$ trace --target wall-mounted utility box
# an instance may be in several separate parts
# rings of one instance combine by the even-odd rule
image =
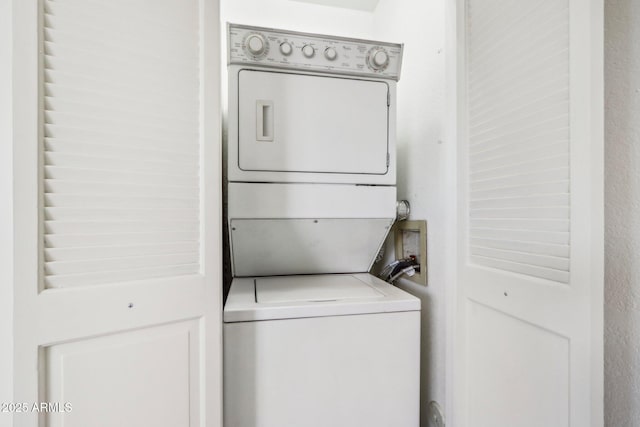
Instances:
[[[404,277],[409,280],[426,286],[428,282],[427,279],[427,225],[425,220],[410,220],[396,222],[394,226],[395,234],[395,250],[397,259],[408,258],[414,255],[420,266],[420,270],[410,277]]]

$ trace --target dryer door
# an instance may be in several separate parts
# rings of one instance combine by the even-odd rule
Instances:
[[[239,75],[238,132],[239,136],[238,165],[241,170],[250,171],[359,174],[386,174],[388,170],[388,107],[389,86],[385,82],[355,79],[248,70],[240,70]]]

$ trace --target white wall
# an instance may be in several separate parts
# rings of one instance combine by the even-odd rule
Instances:
[[[640,3],[636,0],[606,0],[605,21],[605,223],[605,410],[606,427],[640,426],[640,152]]]
[[[13,230],[13,206],[12,202],[13,196],[12,188],[13,180],[12,120],[11,109],[12,98],[11,94],[12,88],[11,54],[12,50],[12,15],[11,0],[1,0],[0,5],[0,402],[13,402],[13,388]],[[0,413],[0,427],[9,427],[12,423],[11,415],[4,413]]]
[[[373,29],[373,17],[371,13],[362,11],[299,2],[287,0],[221,0],[221,19],[223,23],[227,22],[276,28],[298,31],[364,38],[369,38]]]
[[[398,85],[397,133],[398,151],[398,198],[410,200],[411,206],[411,219],[426,219],[428,230],[428,287],[419,286],[404,280],[400,286],[422,299],[422,321],[421,410],[423,427],[429,427],[427,405],[433,399],[445,408],[446,331],[445,327],[447,287],[452,286],[452,279],[447,269],[450,246],[455,239],[449,236],[451,214],[447,207],[456,197],[449,190],[454,171],[451,161],[455,148],[455,140],[445,140],[445,1],[380,0],[375,15],[375,38],[405,43],[401,80]]]

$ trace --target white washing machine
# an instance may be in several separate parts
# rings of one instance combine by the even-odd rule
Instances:
[[[368,274],[344,274],[340,275],[315,275],[236,279],[227,300],[224,317],[224,358],[225,426],[378,427],[418,426],[420,330],[420,301],[404,292]]]
[[[418,427],[419,419],[420,300],[367,273],[395,220],[395,85],[400,73],[402,45],[229,24],[229,94],[227,168],[228,178],[228,221],[233,280],[224,310],[224,418],[226,427],[354,427]]]

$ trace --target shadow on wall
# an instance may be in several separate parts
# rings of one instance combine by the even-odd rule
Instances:
[[[636,0],[605,0],[605,311],[605,425],[611,427],[640,425],[640,320],[640,260],[637,255],[640,251],[640,43],[640,3]]]
[[[232,278],[231,257],[229,239],[230,239],[228,226],[227,225],[228,217],[227,213],[228,205],[228,201],[227,197],[228,193],[227,170],[226,160],[227,156],[228,129],[226,109],[225,105],[222,120],[222,165],[222,181],[223,185],[222,196],[223,211],[222,226],[223,248],[222,252],[223,256],[223,304],[225,303],[231,286]]]

